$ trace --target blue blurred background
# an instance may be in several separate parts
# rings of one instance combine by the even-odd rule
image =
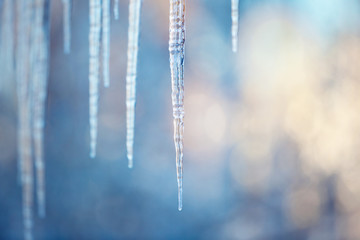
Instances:
[[[132,171],[127,168],[125,144],[125,84],[128,17],[128,1],[120,1],[120,20],[111,22],[111,87],[100,89],[98,155],[96,159],[89,159],[88,88],[88,1],[73,1],[72,24],[72,47],[70,55],[63,55],[62,1],[51,1],[51,55],[46,114],[45,149],[46,167],[47,215],[45,219],[35,218],[35,239],[229,239],[256,240],[307,239],[311,240],[360,239],[360,3],[355,0],[240,0],[239,50],[237,54],[231,53],[231,35],[230,0],[209,0],[187,1],[187,29],[185,75],[186,101],[184,172],[184,207],[182,213],[177,211],[177,191],[171,103],[171,89],[168,46],[168,1],[144,0],[142,14],[138,73],[134,165]],[[15,82],[1,79],[0,110],[0,239],[23,239],[21,192],[16,179],[16,134],[17,110]]]

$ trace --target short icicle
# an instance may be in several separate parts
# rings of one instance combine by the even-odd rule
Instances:
[[[89,41],[89,105],[89,113],[90,135],[90,157],[95,158],[96,154],[97,132],[97,127],[98,123],[97,116],[98,112],[99,84],[99,57],[100,43],[101,21],[101,0],[90,0],[90,7],[89,18],[90,22]]]
[[[231,0],[231,13],[232,25],[231,29],[232,43],[232,50],[233,52],[237,52],[238,40],[238,14],[239,8],[238,10],[239,0]]]
[[[128,163],[128,167],[131,168],[133,167],[133,153],[134,135],[135,115],[136,93],[137,62],[139,40],[140,22],[140,16],[142,0],[130,0],[129,9],[129,20],[128,39],[127,62],[126,89],[126,96],[127,118],[127,131],[126,142]]]
[[[119,18],[119,0],[114,0],[113,7],[114,7],[113,10],[115,20],[118,20]]]
[[[109,0],[102,0],[102,47],[103,53],[102,51],[103,63],[102,65],[103,69],[103,76],[104,86],[109,88],[110,82],[109,64],[110,50],[110,11],[111,13],[110,5],[111,1]]]
[[[71,50],[71,18],[72,4],[72,0],[62,0],[63,4],[63,29],[64,53],[66,54],[70,54]]]
[[[185,0],[170,0],[170,17],[169,40],[170,66],[171,70],[172,94],[172,100],[174,123],[174,138],[176,153],[176,166],[177,172],[178,194],[178,210],[182,211],[183,177],[183,145],[184,123],[184,68],[185,46]]]

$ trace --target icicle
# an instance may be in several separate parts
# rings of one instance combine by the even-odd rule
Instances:
[[[33,167],[31,143],[30,109],[30,105],[29,103],[24,106],[23,119],[24,122],[22,135],[22,162],[23,160],[22,172],[23,178],[22,176],[23,202],[23,212],[24,230],[24,234],[25,240],[33,240],[33,189],[34,185],[33,180]]]
[[[233,52],[237,52],[238,38],[238,10],[239,0],[231,0],[231,12],[232,26],[231,30],[232,38],[232,50]]]
[[[104,85],[105,87],[109,87],[110,83],[109,68],[110,45],[110,11],[110,0],[102,0],[102,9],[103,13],[102,18],[102,42],[103,56],[102,54],[103,60],[103,75]]]
[[[2,11],[2,26],[0,26],[1,33],[0,34],[1,37],[0,42],[0,71],[4,80],[8,82],[12,82],[14,75],[14,36],[13,32],[14,26],[14,4],[12,0],[5,0],[3,8],[0,8]],[[0,15],[1,17],[1,10]],[[1,90],[1,84],[0,87]]]
[[[130,0],[129,9],[129,20],[128,39],[127,64],[126,87],[126,96],[127,118],[127,135],[126,140],[128,163],[128,167],[131,168],[133,167],[133,152],[134,134],[135,114],[136,92],[137,60],[139,40],[140,22],[140,15],[142,0]]]
[[[35,157],[36,181],[37,185],[36,192],[39,216],[41,217],[45,216],[45,189],[43,147],[44,116],[48,70],[49,15],[50,9],[50,0],[16,0],[17,12],[16,10],[17,19],[16,75],[18,102],[18,167],[20,182],[22,186],[23,198],[23,210],[24,236],[26,240],[33,240],[33,233],[34,169],[34,161],[33,156]],[[8,5],[14,1],[6,0]],[[13,34],[9,31],[9,35]]]
[[[89,43],[89,52],[90,56],[89,61],[89,112],[90,134],[90,157],[93,158],[96,156],[97,129],[98,98],[99,72],[99,55],[100,41],[101,19],[101,0],[90,0],[90,9],[89,18],[90,22]]]
[[[119,0],[114,0],[114,16],[115,20],[118,20],[119,18]]]
[[[65,54],[69,54],[71,51],[71,11],[72,0],[62,0],[63,4],[63,25],[64,43],[64,52]]]
[[[32,231],[33,227],[33,167],[31,141],[31,119],[30,82],[29,73],[30,75],[30,39],[32,24],[31,25],[32,13],[32,8],[33,0],[18,0],[17,5],[18,27],[17,62],[17,72],[16,74],[18,90],[19,120],[19,158],[20,162],[19,167],[21,174],[21,180],[23,192],[23,210],[24,232],[25,240],[33,240],[33,235]]]
[[[24,70],[24,63],[26,59],[24,57],[24,49],[26,45],[26,40],[27,34],[26,27],[24,19],[28,14],[26,10],[23,14],[22,12],[25,7],[23,6],[24,4],[23,0],[17,0],[17,13],[16,11],[17,17],[17,37],[16,60],[16,78],[18,103],[18,144],[17,142],[18,148],[18,180],[21,185],[23,181],[23,149],[22,144],[23,146],[23,130],[24,126],[23,122],[24,122],[23,110],[25,105],[26,91],[25,87],[26,87],[25,81]]]
[[[35,0],[34,18],[34,22],[33,24],[34,28],[32,37],[31,50],[32,73],[31,77],[32,87],[32,128],[34,149],[36,176],[36,181],[37,185],[36,190],[38,209],[38,215],[41,217],[45,217],[45,181],[44,177],[45,173],[44,166],[43,148],[44,140],[43,134],[45,122],[44,116],[45,114],[45,104],[47,89],[48,65],[49,25],[49,0]]]
[[[184,68],[185,46],[185,0],[170,0],[170,18],[169,41],[170,63],[172,87],[172,100],[174,123],[174,139],[176,151],[176,164],[178,188],[178,210],[182,211],[183,171],[183,145],[184,123]]]

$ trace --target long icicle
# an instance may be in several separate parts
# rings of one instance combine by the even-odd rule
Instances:
[[[119,18],[119,0],[114,0],[114,4],[113,2],[114,6],[113,5],[114,9],[113,7],[114,16],[115,20],[118,20]]]
[[[140,22],[140,16],[142,0],[130,0],[129,7],[129,19],[128,40],[127,63],[126,88],[126,96],[127,118],[127,130],[126,143],[127,149],[128,167],[131,168],[133,167],[133,153],[134,135],[135,115],[136,93],[137,62],[139,40]]]
[[[238,40],[238,14],[239,8],[238,10],[239,0],[231,0],[231,13],[232,25],[231,29],[232,41],[232,50],[233,52],[237,52]]]
[[[63,4],[63,24],[64,46],[64,53],[66,54],[70,54],[71,50],[71,18],[72,4],[72,0],[62,0]]]
[[[24,19],[27,14],[26,10],[23,14],[24,4],[23,0],[17,0],[16,5],[17,27],[17,35],[16,60],[16,76],[17,94],[18,116],[17,146],[17,150],[18,158],[17,156],[18,181],[20,185],[22,185],[23,179],[23,161],[24,163],[23,155],[24,157],[23,148],[23,142],[24,116],[23,117],[25,103],[26,93],[25,85],[24,66],[25,58],[24,49],[26,42],[26,27]]]
[[[17,7],[18,37],[17,52],[16,75],[18,88],[19,122],[19,146],[18,144],[19,151],[21,179],[23,196],[23,210],[24,236],[25,240],[32,240],[33,238],[33,167],[31,141],[31,112],[30,89],[31,86],[30,81],[30,39],[32,24],[31,26],[33,0],[17,0]]]
[[[170,63],[172,87],[172,100],[174,123],[174,138],[176,153],[176,166],[177,172],[178,194],[178,210],[181,211],[182,209],[183,176],[183,145],[184,123],[184,68],[185,46],[185,0],[170,0],[170,17],[169,40]]]
[[[16,57],[16,74],[17,96],[18,111],[17,122],[18,126],[17,127],[17,179],[20,186],[22,186],[24,181],[23,177],[24,161],[24,125],[25,120],[24,111],[25,106],[24,106],[26,94],[25,85],[23,77],[23,60],[18,57],[22,57],[24,55],[22,50],[23,46],[18,44],[23,40],[18,40],[17,50]],[[18,27],[20,27],[21,23],[18,23]],[[19,39],[24,37],[18,37]],[[19,0],[17,1],[23,1]],[[19,36],[21,35],[16,35]]]
[[[102,46],[103,54],[102,52],[103,62],[103,77],[104,85],[105,87],[109,87],[110,83],[109,64],[110,50],[110,20],[111,10],[110,6],[111,2],[110,0],[102,0]]]
[[[89,41],[89,105],[89,113],[90,135],[90,157],[95,158],[96,154],[97,132],[97,127],[98,123],[97,116],[98,112],[99,84],[99,57],[100,43],[101,21],[101,0],[90,0],[90,9],[89,18],[90,22]]]
[[[45,115],[45,104],[47,93],[48,63],[49,32],[49,14],[50,0],[36,0],[34,12],[35,12],[34,27],[33,36],[34,38],[31,45],[32,50],[32,74],[31,78],[32,84],[32,126],[36,175],[36,191],[38,210],[38,215],[41,217],[45,217],[45,175],[44,152],[44,137]]]

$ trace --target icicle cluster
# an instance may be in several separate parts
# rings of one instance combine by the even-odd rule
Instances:
[[[232,50],[233,52],[237,52],[238,38],[238,14],[239,8],[238,10],[239,0],[231,0],[231,13],[232,25],[231,29],[232,41]]]
[[[41,218],[45,216],[45,188],[44,151],[44,126],[45,104],[47,92],[48,64],[49,34],[49,14],[50,0],[17,0],[16,2],[12,0],[5,0],[3,4],[3,16],[1,28],[1,42],[0,46],[1,64],[1,72],[4,72],[4,80],[9,81],[16,79],[18,100],[18,166],[19,182],[22,186],[23,198],[24,235],[26,240],[34,239],[32,231],[33,227],[34,183],[34,174],[36,178],[36,195],[38,214]],[[16,54],[14,51],[14,7],[16,6],[17,39],[16,46]],[[14,64],[14,53],[16,57],[16,70]]]
[[[104,86],[108,87],[110,83],[109,68],[110,42],[110,0],[90,0],[89,11],[90,28],[89,35],[89,112],[90,134],[90,157],[93,158],[96,156],[97,130],[97,122],[99,91],[100,65],[100,48],[102,44],[102,54],[103,60],[102,64],[103,70],[103,76]],[[102,36],[100,35],[102,30]]]
[[[17,83],[19,124],[18,141],[18,162],[19,180],[23,190],[23,202],[24,234],[26,240],[33,239],[33,212],[34,198],[33,193],[35,188],[39,217],[45,217],[45,196],[44,143],[45,107],[48,72],[49,32],[49,22],[50,0],[16,0],[17,31],[16,54],[16,70],[14,63],[14,9],[15,5],[13,0],[5,0],[1,2],[3,12],[2,17],[0,51],[0,66],[6,80],[15,78]],[[89,111],[90,133],[90,157],[96,157],[97,122],[99,91],[99,80],[102,75],[105,87],[109,87],[110,81],[109,63],[110,47],[110,32],[111,0],[90,0],[90,11],[89,18],[90,22],[89,41]],[[170,13],[169,44],[170,61],[172,88],[172,99],[174,123],[174,138],[176,153],[176,162],[178,189],[178,209],[182,211],[183,145],[184,123],[184,68],[185,46],[185,0],[170,0]],[[133,155],[136,91],[137,64],[139,40],[140,16],[142,0],[130,0],[129,9],[129,19],[126,86],[127,125],[127,153],[129,169],[133,166]],[[71,10],[72,0],[62,0],[64,11],[63,19],[64,23],[64,52],[68,54],[71,48]],[[237,33],[237,1],[232,0],[232,13],[233,25],[232,29],[233,41],[233,50],[236,51]],[[113,12],[116,20],[119,16],[118,7],[120,1],[114,0]],[[102,74],[100,74],[100,66],[102,66]]]
[[[178,210],[181,211],[182,209],[183,169],[183,145],[184,123],[184,68],[185,46],[185,0],[170,0],[170,17],[169,40],[170,63],[172,88],[172,100],[174,123],[174,138],[176,153],[176,166],[177,172],[178,194]]]
[[[63,4],[63,26],[64,44],[64,53],[66,54],[70,54],[71,48],[71,12],[72,0],[62,0]]]
[[[140,21],[140,14],[141,10],[142,0],[130,0],[129,9],[129,19],[128,40],[127,63],[126,86],[126,92],[127,122],[127,131],[126,142],[128,162],[128,167],[131,168],[133,167],[133,154],[134,134],[135,116],[136,94],[136,88],[137,66],[138,47],[139,43]]]

